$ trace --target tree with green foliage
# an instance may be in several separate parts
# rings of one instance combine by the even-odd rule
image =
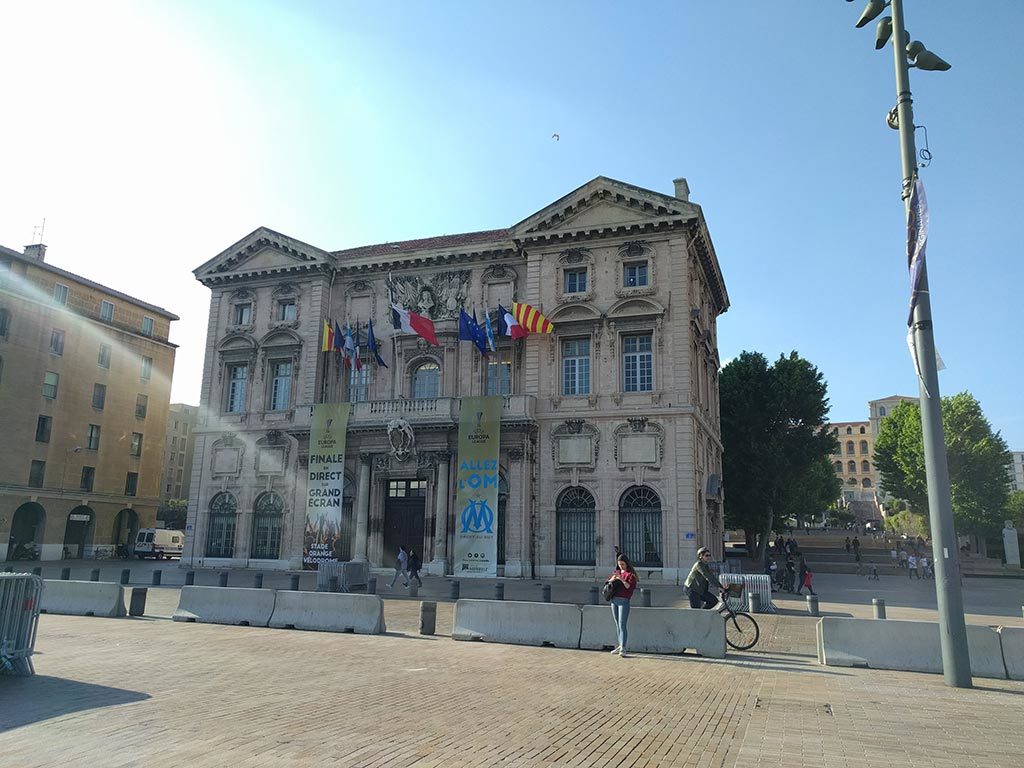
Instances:
[[[1020,529],[1024,529],[1024,491],[1018,491],[1009,492],[1004,509],[1003,516],[1003,520],[1011,520],[1016,528]]]
[[[187,517],[188,499],[168,499],[158,507],[157,514],[157,518],[162,521],[168,529],[180,530],[184,530]]]
[[[811,463],[808,469],[783,490],[783,500],[782,507],[786,515],[795,519],[798,527],[802,527],[810,521],[820,518],[822,513],[841,496],[842,484],[836,474],[832,463],[828,456],[823,456]]]
[[[794,351],[770,365],[763,354],[745,351],[723,368],[719,379],[723,449],[723,481],[726,495],[725,508],[726,526],[744,530],[748,551],[753,551],[756,536],[762,533],[758,557],[763,558],[769,534],[788,512],[787,502],[805,514],[813,499],[823,494],[822,484],[806,477],[820,471],[820,463],[835,450],[836,438],[824,426],[828,411],[827,386],[821,373]]]
[[[1009,487],[1007,468],[1010,458],[1006,443],[998,432],[993,431],[977,400],[966,391],[953,396],[942,398],[941,410],[949,473],[954,524],[958,533],[984,536],[1001,528]],[[911,512],[927,517],[929,511],[920,410],[918,403],[903,402],[882,421],[872,458],[881,475],[880,489],[906,502]]]

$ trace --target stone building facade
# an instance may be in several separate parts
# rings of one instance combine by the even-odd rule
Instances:
[[[167,340],[173,313],[46,263],[44,245],[32,245],[22,253],[0,246],[0,424],[5,438],[0,443],[0,558],[15,559],[29,548],[44,560],[100,556],[134,540],[135,530],[155,524],[175,346]]]
[[[173,402],[169,407],[165,440],[160,496],[163,502],[174,499],[186,499],[190,496],[191,475],[195,444],[194,431],[198,410],[197,406]]]
[[[311,403],[352,401],[347,439],[342,558],[367,559],[377,568],[391,565],[398,542],[415,546],[431,573],[450,573],[457,427],[462,396],[502,395],[498,547],[499,575],[526,578],[585,578],[608,571],[616,544],[629,553],[647,578],[675,581],[686,572],[701,544],[721,553],[723,511],[716,319],[730,304],[701,208],[690,201],[686,180],[678,179],[670,196],[600,176],[510,228],[329,252],[261,227],[194,271],[212,293],[184,561],[192,567],[300,568]],[[481,312],[516,301],[531,304],[551,319],[556,332],[512,343],[505,337],[487,360],[458,336],[458,309]],[[387,369],[367,365],[359,375],[340,367],[335,354],[320,352],[324,319],[360,325],[365,359],[366,321],[372,319]],[[433,319],[440,344],[436,347],[391,327],[389,286],[399,304]],[[397,420],[412,427],[415,450],[399,455],[389,441],[388,424]]]

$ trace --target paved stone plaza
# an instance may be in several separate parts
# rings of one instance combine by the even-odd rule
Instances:
[[[1024,682],[977,680],[975,690],[952,690],[936,675],[818,667],[813,657],[814,619],[796,614],[759,615],[763,638],[756,651],[717,661],[690,656],[633,656],[623,660],[606,653],[450,641],[452,603],[438,604],[438,635],[418,635],[418,600],[386,598],[386,636],[361,636],[170,622],[178,589],[150,589],[146,617],[120,620],[43,615],[40,625],[35,678],[0,678],[0,750],[9,766],[290,766],[325,764],[344,766],[747,766],[1013,766],[1024,765]],[[968,581],[967,594],[1003,623],[1021,626],[1020,614],[1009,616],[1009,601],[1022,595],[1019,583]],[[822,577],[819,591],[858,590],[866,585],[854,577]],[[860,613],[860,606],[822,603],[831,613]],[[444,581],[426,583],[424,592],[442,593]],[[655,591],[655,604],[665,604],[671,592]],[[896,594],[908,591],[892,582]]]

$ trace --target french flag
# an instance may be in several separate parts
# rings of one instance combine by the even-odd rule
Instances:
[[[396,304],[391,304],[391,310],[393,327],[406,333],[418,335],[434,346],[440,346],[435,334],[434,324],[430,319],[418,314],[411,312]]]
[[[526,337],[530,333],[520,325],[511,312],[499,304],[498,307],[498,329],[499,335],[508,336],[514,340]]]

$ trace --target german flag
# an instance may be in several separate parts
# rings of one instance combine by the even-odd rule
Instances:
[[[535,308],[527,304],[521,303],[513,303],[512,313],[514,318],[521,328],[525,329],[528,333],[552,333],[554,329],[553,324]]]

